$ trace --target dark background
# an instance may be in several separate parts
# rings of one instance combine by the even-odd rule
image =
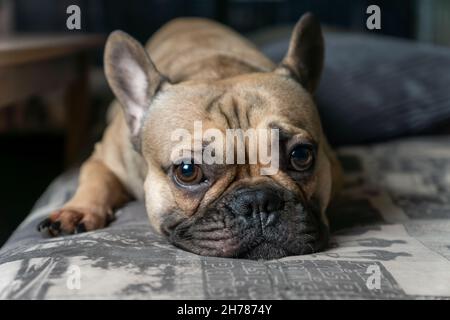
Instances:
[[[136,0],[121,1],[101,0],[41,0],[37,1],[23,0],[15,0],[15,29],[19,31],[36,32],[44,32],[53,31],[68,32],[65,25],[66,17],[65,10],[69,4],[76,4],[81,8],[82,16],[82,31],[108,33],[116,29],[121,29],[128,32],[143,42],[164,23],[176,17],[183,16],[200,16],[215,19],[232,27],[241,32],[248,32],[256,29],[273,25],[291,23],[297,21],[301,14],[307,11],[311,11],[317,15],[323,23],[359,31],[367,31],[365,25],[367,16],[366,9],[369,5],[376,4],[382,8],[383,27],[379,32],[384,34],[409,38],[413,38],[415,31],[415,13],[419,8],[415,0],[302,0],[267,0],[263,1],[237,0]]]
[[[429,16],[418,20],[423,9],[420,1],[402,0],[385,0],[375,1],[357,0],[353,1],[345,0],[276,0],[272,1],[230,0],[132,0],[122,1],[99,0],[12,0],[13,7],[11,32],[51,33],[55,32],[74,33],[66,29],[66,8],[73,3],[81,7],[82,32],[108,33],[116,29],[121,29],[131,34],[143,42],[164,23],[178,16],[201,16],[211,18],[226,24],[245,34],[269,26],[292,24],[306,11],[311,11],[317,15],[323,23],[330,26],[362,32],[374,32],[403,38],[433,41],[427,33],[421,31],[418,22],[426,20]],[[53,178],[64,170],[63,161],[63,153],[64,139],[62,133],[50,130],[37,130],[29,132],[11,129],[8,133],[0,132],[0,176],[2,181],[0,185],[0,245],[6,240],[10,233],[28,213],[37,198]],[[380,5],[382,14],[382,30],[372,31],[366,30],[365,24],[367,19],[366,8],[372,4]],[[102,114],[105,106],[93,98],[93,113]],[[101,53],[95,59],[97,65],[101,68]],[[2,110],[0,120],[8,116],[8,111]],[[0,0],[0,4],[9,0]]]

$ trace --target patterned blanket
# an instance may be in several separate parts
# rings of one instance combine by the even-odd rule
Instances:
[[[148,223],[143,203],[133,202],[117,212],[117,218],[107,229],[59,238],[45,238],[35,230],[38,221],[65,202],[73,193],[76,187],[76,172],[70,172],[58,178],[38,201],[33,211],[0,251],[0,298],[7,299],[211,299],[421,299],[450,298],[450,137],[431,137],[396,141],[372,146],[343,148],[338,151],[346,171],[345,188],[340,199],[329,212],[333,231],[330,248],[320,253],[268,261],[256,261],[198,256],[175,248],[152,230]]]

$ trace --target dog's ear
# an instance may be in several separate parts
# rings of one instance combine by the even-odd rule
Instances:
[[[105,49],[104,56],[105,73],[108,82],[112,90],[122,106],[127,124],[130,130],[131,138],[133,144],[135,148],[139,149],[140,145],[140,131],[142,124],[143,118],[153,98],[157,92],[165,78],[159,73],[145,50],[140,43],[129,35],[121,31],[114,31],[108,38]]]
[[[314,93],[318,86],[323,65],[324,55],[324,42],[320,24],[313,14],[309,13],[305,13],[300,19],[295,26],[292,33],[288,51],[280,65],[275,71],[284,74],[289,74],[298,80],[309,92]]]

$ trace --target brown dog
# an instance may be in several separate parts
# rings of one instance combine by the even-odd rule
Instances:
[[[280,65],[276,66],[246,40],[228,28],[208,20],[193,18],[178,19],[169,23],[153,36],[145,49],[134,39],[120,31],[113,32],[107,41],[104,60],[107,79],[118,100],[113,103],[113,117],[94,153],[83,165],[76,194],[65,206],[40,224],[39,229],[46,229],[54,236],[64,233],[75,233],[103,228],[111,220],[114,210],[133,198],[144,199],[151,224],[175,245],[192,252],[203,255],[270,259],[290,255],[311,253],[323,249],[327,242],[328,224],[325,211],[338,185],[339,165],[325,138],[312,96],[318,85],[323,63],[324,47],[320,25],[311,14],[305,14],[295,26],[288,52]],[[174,129],[182,128],[191,132],[195,121],[201,121],[203,128],[215,128],[223,132],[231,128],[279,129],[279,169],[274,175],[260,175],[261,164],[195,164],[191,159],[174,162],[171,156],[174,144],[170,136]],[[204,148],[205,140],[199,145]]]

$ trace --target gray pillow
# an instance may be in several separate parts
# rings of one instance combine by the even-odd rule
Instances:
[[[331,142],[336,145],[379,141],[391,138],[422,133],[442,124],[450,123],[450,49],[388,37],[353,33],[325,32],[326,58],[321,84],[316,95],[319,110],[325,130]],[[280,61],[287,50],[290,35],[287,34],[259,45],[262,50],[275,61]]]

